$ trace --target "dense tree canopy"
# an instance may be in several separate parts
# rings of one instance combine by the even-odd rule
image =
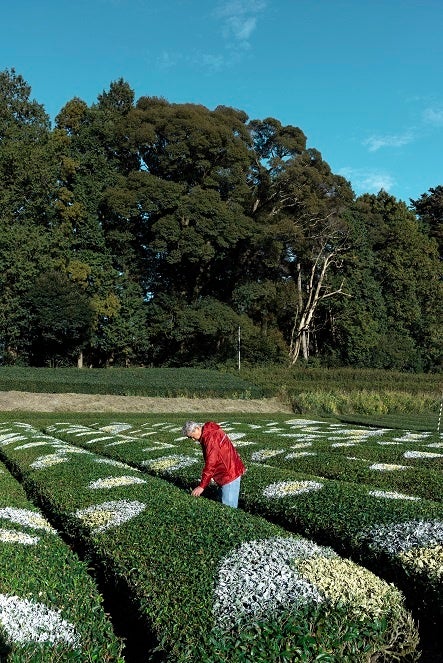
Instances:
[[[0,71],[0,340],[3,362],[104,366],[114,363],[122,365],[214,365],[236,361],[239,329],[244,362],[311,362],[420,371],[441,368],[442,344],[442,281],[441,277],[443,186],[437,186],[407,206],[386,193],[356,197],[348,181],[333,173],[317,149],[310,148],[300,127],[282,125],[276,118],[249,119],[243,111],[223,106],[211,110],[196,104],[173,104],[159,97],[136,97],[123,78],[111,83],[91,106],[75,97],[60,110],[53,128],[42,106],[30,98],[30,87],[14,70]]]

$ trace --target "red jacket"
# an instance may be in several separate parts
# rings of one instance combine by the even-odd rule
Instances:
[[[216,422],[208,422],[203,425],[201,437],[199,441],[202,447],[203,455],[205,463],[203,468],[200,486],[204,489],[207,487],[212,479],[220,486],[229,483],[244,474],[246,469],[237,451],[228,436]]]

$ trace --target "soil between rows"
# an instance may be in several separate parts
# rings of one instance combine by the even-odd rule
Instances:
[[[270,413],[293,413],[289,405],[283,403],[277,399],[247,399],[199,398],[187,398],[183,397],[171,398],[89,394],[67,393],[52,394],[15,391],[0,391],[0,411],[41,412],[74,412],[127,413],[195,413],[200,412]]]

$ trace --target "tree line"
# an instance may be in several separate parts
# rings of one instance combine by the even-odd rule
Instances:
[[[163,98],[144,96],[136,100],[129,83],[119,78],[89,106],[76,96],[59,111],[53,127],[43,105],[32,99],[30,85],[13,69],[0,71],[0,353],[3,364],[42,365],[134,366],[219,365],[235,362],[240,338],[242,360],[251,363],[285,362],[420,371],[440,370],[442,352],[442,242],[443,186],[432,188],[408,206],[384,191],[356,196],[347,180],[333,173],[317,149],[307,147],[307,138],[299,127],[282,125],[276,118],[251,119],[241,110],[220,105],[212,111],[202,105],[170,103]]]

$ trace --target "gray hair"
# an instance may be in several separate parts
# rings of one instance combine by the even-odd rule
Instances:
[[[184,425],[182,429],[182,433],[184,436],[188,436],[197,428],[201,428],[202,426],[203,425],[194,421],[187,421]]]

